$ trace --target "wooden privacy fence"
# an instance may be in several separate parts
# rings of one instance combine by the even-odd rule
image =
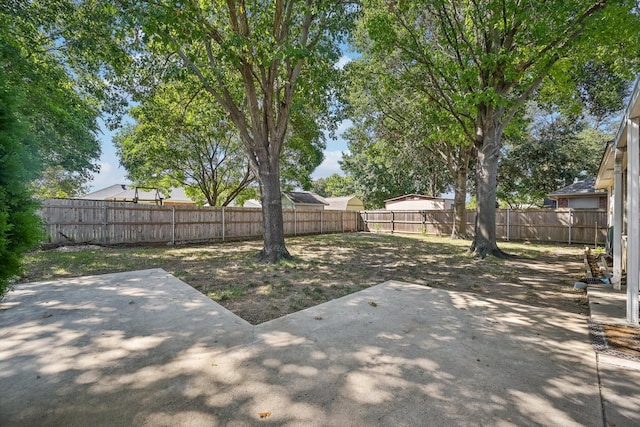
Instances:
[[[260,209],[250,208],[224,207],[162,206],[118,202],[71,199],[45,199],[39,212],[44,221],[49,244],[78,243],[120,244],[127,243],[172,243],[238,240],[262,237],[262,213]],[[284,210],[283,214],[285,235],[355,232],[359,230],[359,213],[354,211]]]
[[[523,210],[497,209],[496,214],[496,228],[497,238],[501,240],[591,244],[604,245],[606,241],[607,229],[607,211],[602,209],[529,209]],[[387,233],[417,233],[433,236],[450,236],[455,212],[449,210],[427,211],[381,211],[365,211],[361,212],[364,231]],[[466,211],[466,230],[469,235],[474,235],[475,211]]]
[[[260,209],[229,207],[160,206],[117,202],[70,199],[47,199],[43,203],[40,213],[44,220],[49,244],[82,243],[116,244],[129,243],[173,243],[238,240],[262,237],[262,213]],[[433,236],[450,236],[454,214],[452,210],[414,211],[367,211],[283,210],[285,236],[364,231],[387,233],[417,233]],[[589,244],[602,245],[606,243],[607,225],[607,214],[606,210],[560,209],[534,209],[520,210],[498,209],[496,213],[497,238],[503,240]],[[470,236],[474,232],[475,211],[466,211],[466,230]]]

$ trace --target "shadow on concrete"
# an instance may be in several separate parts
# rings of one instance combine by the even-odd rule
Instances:
[[[390,282],[254,327],[162,270],[142,271],[20,285],[0,305],[0,425],[99,425],[278,425],[414,426],[419,425],[603,425],[594,355],[584,318],[555,308],[534,307],[475,294],[436,289],[399,282]]]

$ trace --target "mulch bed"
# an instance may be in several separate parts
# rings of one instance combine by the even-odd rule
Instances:
[[[630,326],[590,323],[590,330],[592,339],[596,352],[621,357],[625,359],[640,361],[640,328]]]
[[[640,329],[624,326],[608,325],[602,325],[606,338],[608,346],[613,350],[625,353],[640,359]]]
[[[629,359],[640,361],[640,329],[632,326],[601,324],[592,323],[590,326],[592,339],[597,352],[609,354]],[[582,279],[588,283],[599,283],[602,275],[596,258],[593,253],[587,252],[587,259],[593,278]]]

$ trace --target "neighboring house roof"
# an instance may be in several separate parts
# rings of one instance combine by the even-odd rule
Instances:
[[[79,197],[80,199],[91,200],[131,201],[135,200],[137,195],[137,201],[146,201],[169,200],[173,202],[194,203],[185,193],[183,188],[176,188],[171,190],[170,194],[166,197],[157,190],[138,189],[136,195],[136,188],[122,184],[116,184]]]
[[[257,199],[249,199],[244,201],[243,207],[260,208],[262,207],[261,201]]]
[[[80,197],[80,199],[101,200],[105,200],[110,199],[118,195],[122,194],[128,190],[126,185],[120,184],[116,184],[93,192],[92,192]]]
[[[577,181],[570,185],[555,191],[549,194],[549,198],[554,199],[572,197],[585,197],[598,196],[605,192],[601,190],[596,190],[595,185],[596,177],[590,177],[582,181]]]
[[[416,194],[409,194],[401,196],[394,198],[385,200],[384,203],[402,201],[413,200],[445,200],[442,198],[438,197],[428,196]]]
[[[295,205],[312,205],[316,206],[321,205],[327,205],[329,204],[325,199],[318,195],[314,193],[308,192],[282,192],[283,201],[287,200]],[[257,199],[249,199],[244,201],[243,207],[259,208],[262,207],[261,201]]]
[[[116,184],[80,197],[81,199],[98,200],[127,201],[133,201],[136,197],[136,189],[123,184]],[[149,191],[149,190],[138,189],[137,194],[137,199],[141,201],[155,201],[165,197],[156,190]]]
[[[363,205],[362,200],[355,196],[346,196],[342,197],[337,197],[323,198],[328,204],[327,209],[332,210],[347,210],[349,202],[353,202],[358,205]]]
[[[170,201],[176,203],[195,203],[190,197],[186,195],[185,188],[183,187],[172,188],[169,194],[164,200]]]
[[[314,193],[306,191],[302,191],[300,192],[283,192],[284,195],[295,204],[300,204],[323,205],[329,205],[325,199],[318,195]]]

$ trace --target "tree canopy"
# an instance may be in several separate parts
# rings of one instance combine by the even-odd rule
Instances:
[[[505,138],[503,155],[500,162],[497,180],[498,184],[497,193],[499,201],[512,208],[542,207],[545,198],[550,193],[571,183],[576,179],[584,179],[597,173],[604,145],[614,136],[590,127],[585,121],[574,121],[563,116],[538,113],[542,116],[537,117],[527,132],[522,134],[520,138]]]
[[[349,111],[355,127],[347,134],[350,152],[343,161],[344,170],[354,175],[354,180],[369,206],[382,208],[384,200],[409,193],[420,193],[437,196],[446,191],[455,190],[455,212],[452,236],[456,237],[465,234],[466,212],[465,205],[467,176],[472,153],[472,145],[460,131],[456,123],[450,123],[449,117],[433,104],[423,92],[422,87],[413,83],[413,76],[407,69],[399,51],[390,52],[371,49],[368,34],[359,30],[354,39],[355,45],[363,49],[363,54],[348,65],[350,89],[349,94]],[[380,165],[377,171],[371,170],[368,174],[362,169]],[[396,177],[393,181],[389,181],[389,175]],[[370,157],[366,163],[363,157]]]
[[[289,136],[291,120],[297,113],[314,112],[316,121],[330,123],[332,92],[339,71],[334,66],[340,55],[339,45],[349,26],[353,9],[340,0],[324,1],[299,0],[236,2],[218,0],[209,2],[145,1],[125,1],[114,4],[101,4],[86,0],[78,3],[99,20],[92,25],[100,28],[96,33],[103,44],[117,48],[106,52],[101,59],[122,86],[140,103],[161,83],[178,78],[196,79],[201,91],[207,94],[209,102],[219,105],[236,128],[252,171],[258,182],[262,196],[264,245],[259,258],[270,262],[289,257],[284,240],[281,199],[281,157]],[[126,61],[120,61],[118,52],[126,52]]]
[[[237,198],[244,200],[256,197],[255,177],[251,169],[236,127],[218,104],[209,102],[205,93],[194,83],[184,80],[164,84],[154,90],[153,96],[146,97],[141,104],[128,110],[133,123],[125,125],[114,138],[120,161],[127,171],[128,178],[138,185],[166,189],[184,185],[188,195],[198,203],[213,206],[227,206]],[[311,114],[293,116],[285,147],[281,156],[282,184],[284,189],[310,185],[310,174],[323,160],[324,136]]]
[[[514,208],[524,208],[534,206],[543,206],[544,199],[549,193],[572,183],[576,179],[582,180],[597,173],[603,148],[615,135],[614,129],[630,90],[630,82],[614,71],[612,62],[607,60],[600,63],[588,62],[578,69],[569,71],[578,91],[562,96],[558,95],[559,85],[550,84],[542,88],[535,101],[527,103],[526,113],[517,119],[504,139],[503,155],[499,163],[497,196],[501,204]]]
[[[37,153],[37,147],[27,122],[19,111],[21,94],[19,88],[13,88],[5,79],[5,75],[0,72],[0,265],[0,297],[4,292],[11,278],[21,272],[21,261],[23,252],[39,242],[40,234],[40,221],[35,212],[37,204],[31,196],[30,183],[38,176],[40,163]]]
[[[515,0],[491,0],[480,2],[456,0],[393,1],[371,0],[364,3],[365,13],[360,25],[371,41],[368,48],[375,52],[398,53],[410,78],[432,104],[449,115],[449,122],[456,122],[461,131],[475,147],[476,159],[477,223],[472,249],[477,256],[505,255],[497,248],[495,214],[498,161],[501,155],[502,137],[506,128],[528,99],[552,82],[558,94],[575,93],[575,83],[568,78],[567,70],[592,61],[599,62],[614,59],[617,72],[629,73],[637,61],[639,18],[635,1],[580,0],[541,2],[523,2]]]
[[[45,174],[31,181],[40,196],[74,196],[83,192],[93,173],[98,171],[97,161],[100,155],[100,146],[97,136],[98,102],[95,97],[84,91],[77,81],[78,76],[68,65],[68,58],[63,47],[63,41],[57,38],[59,20],[67,11],[56,9],[63,5],[45,1],[29,2],[16,1],[0,8],[0,72],[4,73],[5,83],[20,90],[21,95],[16,106],[27,123]]]
[[[42,236],[34,193],[41,196],[72,196],[82,192],[92,173],[98,170],[96,163],[100,153],[100,147],[96,137],[97,99],[82,90],[77,81],[80,75],[70,68],[62,40],[58,38],[60,18],[68,12],[65,2],[31,1],[11,1],[0,4],[0,294],[4,290],[10,279],[20,272],[23,252],[38,243]]]
[[[121,163],[127,171],[128,178],[138,185],[165,188],[184,186],[187,194],[200,204],[206,203],[212,206],[227,206],[255,180],[247,160],[236,128],[227,118],[225,113],[218,105],[210,103],[202,93],[190,93],[189,84],[165,84],[154,91],[154,96],[145,99],[142,104],[131,109],[129,114],[135,122],[125,127],[113,138]]]

